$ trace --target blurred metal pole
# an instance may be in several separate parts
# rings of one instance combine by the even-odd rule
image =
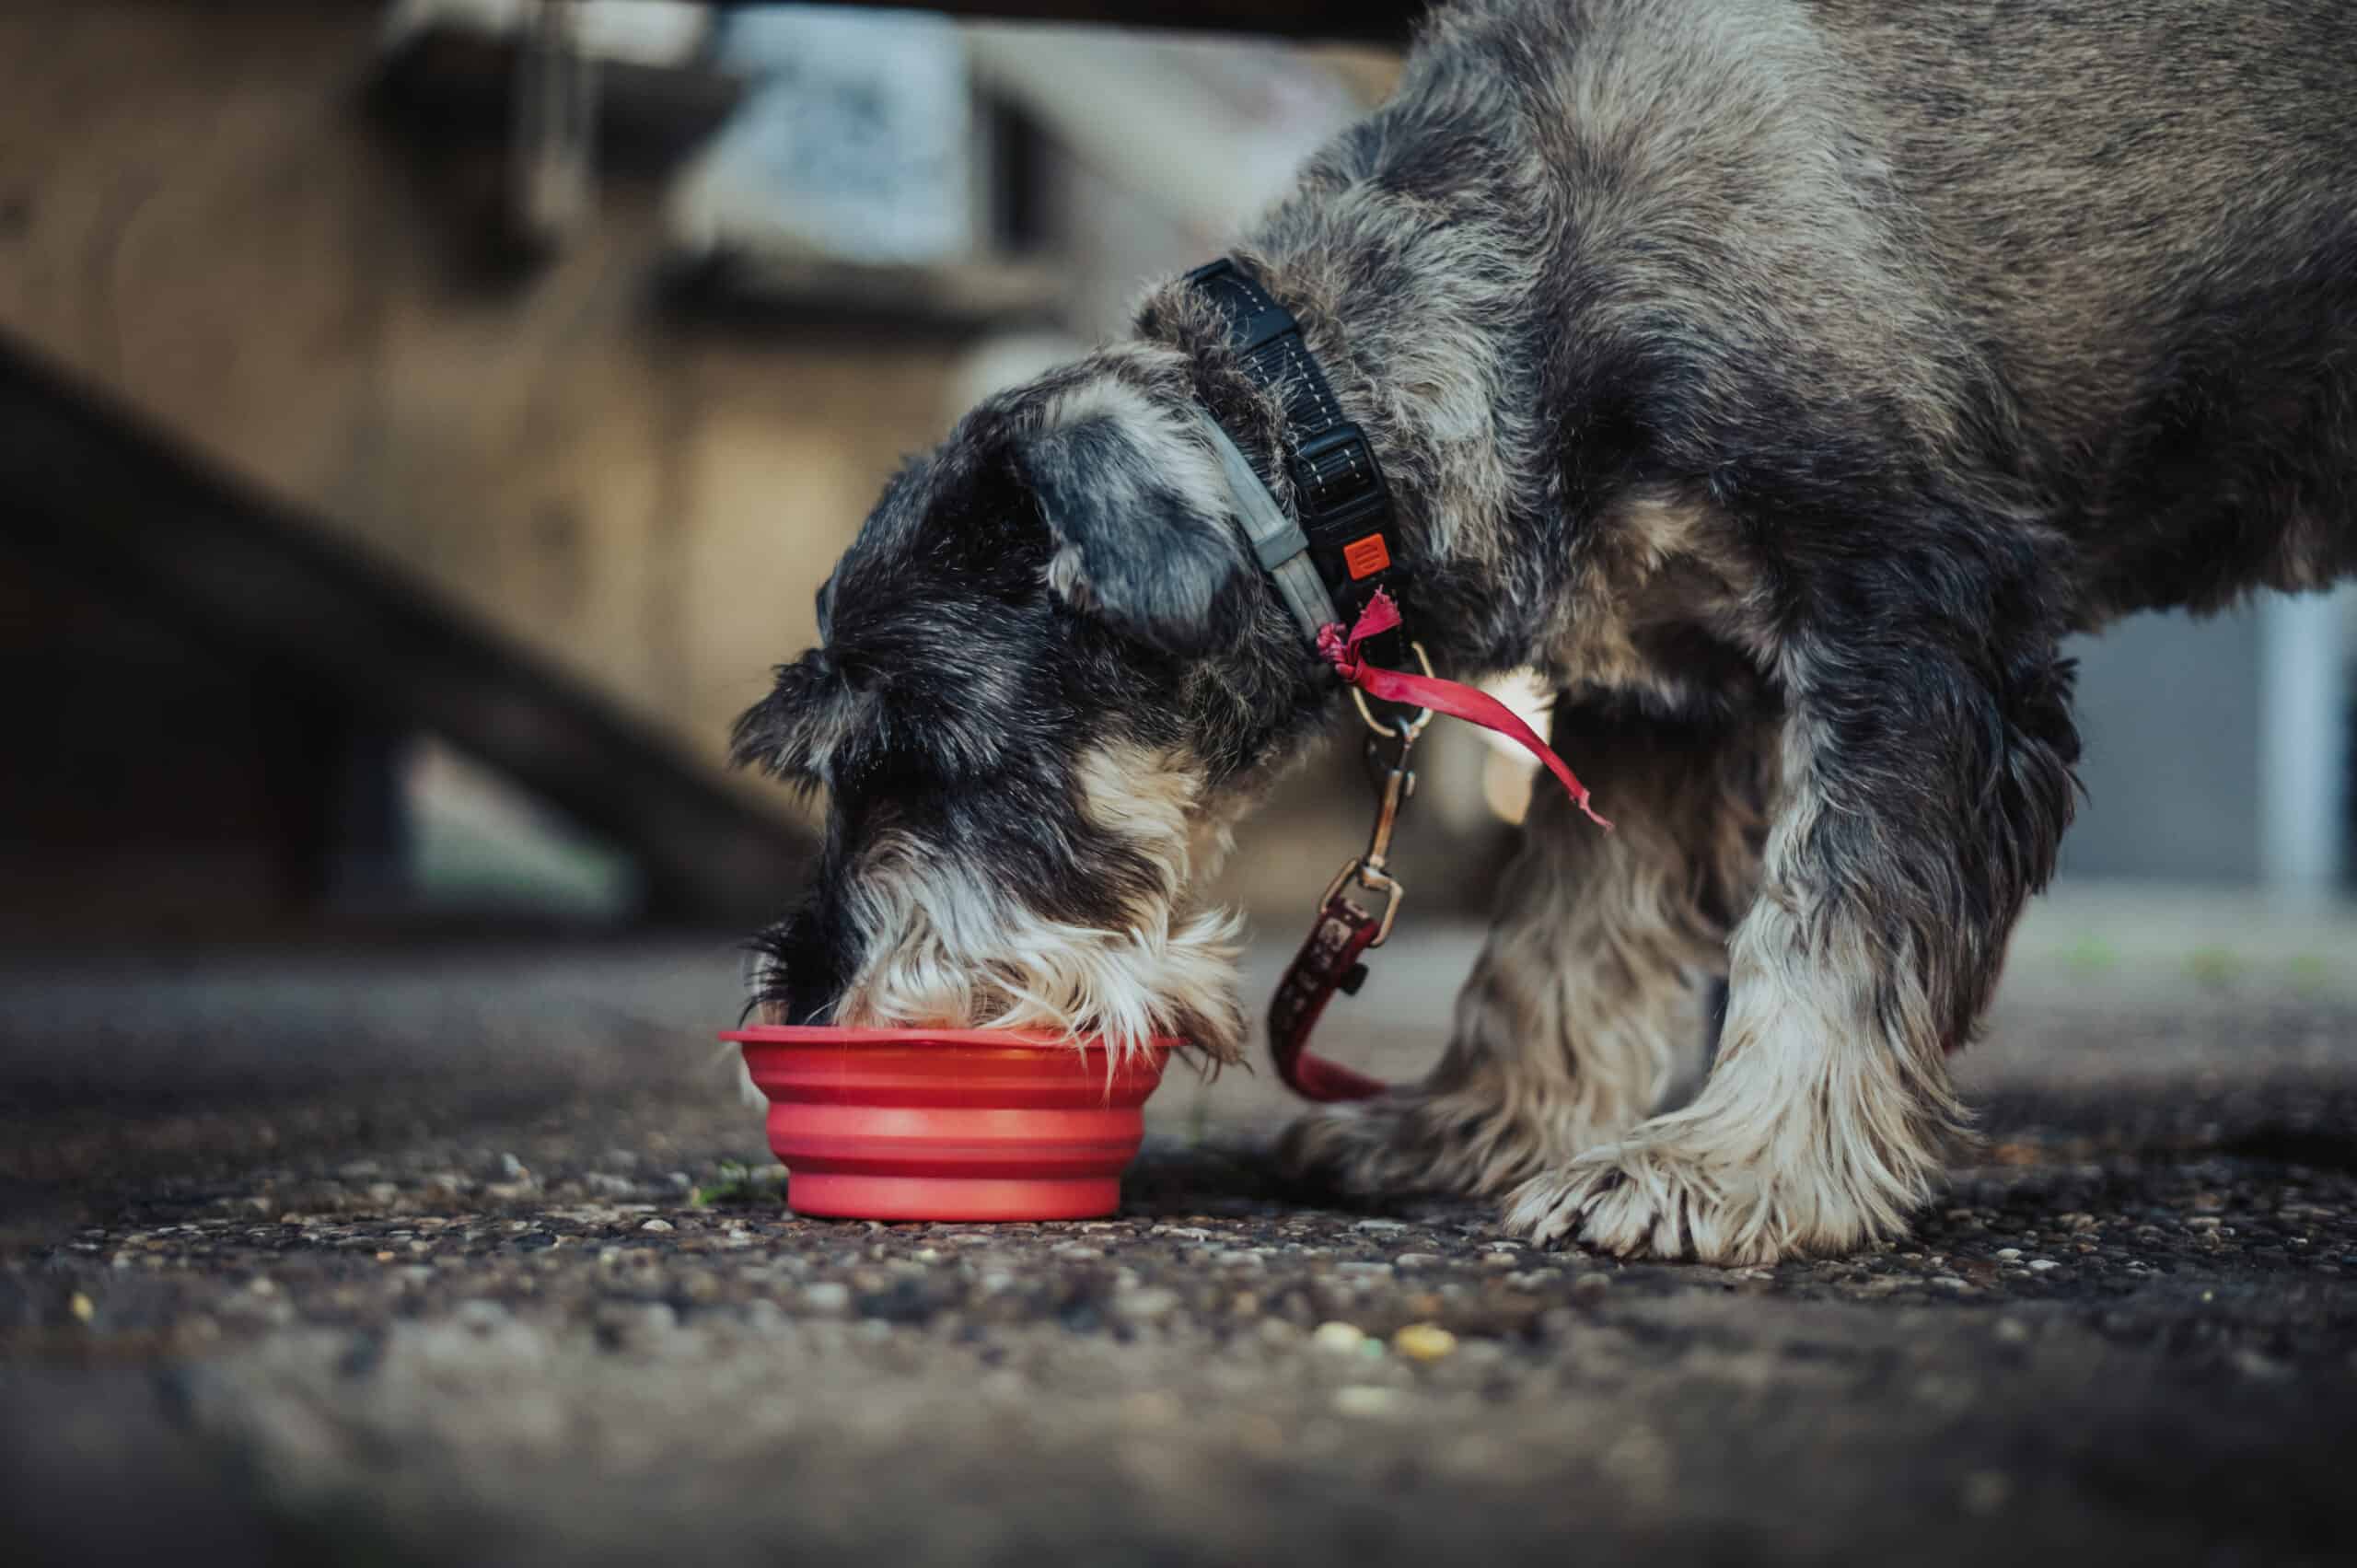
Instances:
[[[2338,595],[2270,596],[2259,607],[2260,865],[2263,883],[2271,894],[2293,901],[2310,902],[2329,899],[2338,889],[2344,860],[2351,747],[2348,731],[2352,700],[2343,603]]]
[[[517,64],[511,212],[517,238],[533,248],[553,250],[591,215],[594,202],[595,146],[598,87],[598,63],[580,48],[575,0],[538,0]]]

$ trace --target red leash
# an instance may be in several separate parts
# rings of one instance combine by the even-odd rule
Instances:
[[[1400,728],[1400,749],[1391,764],[1369,850],[1348,864],[1329,887],[1310,935],[1285,972],[1270,1008],[1270,1035],[1280,1078],[1297,1093],[1318,1102],[1364,1099],[1387,1092],[1387,1085],[1308,1051],[1307,1040],[1337,991],[1354,994],[1367,976],[1363,955],[1387,939],[1402,890],[1387,868],[1388,846],[1399,809],[1414,788],[1407,760],[1422,720]],[[1427,674],[1418,675],[1369,665],[1361,651],[1363,642],[1400,625],[1399,611],[1387,594],[1378,589],[1346,636],[1336,623],[1320,629],[1317,645],[1345,681],[1383,701],[1450,714],[1507,737],[1531,751],[1559,781],[1584,814],[1608,831],[1611,824],[1593,810],[1587,790],[1541,738],[1503,703],[1474,688]],[[1360,905],[1346,890],[1352,882],[1387,899],[1380,917]]]
[[[1585,815],[1608,830],[1611,824],[1592,809],[1589,792],[1560,757],[1511,709],[1478,689],[1439,678],[1388,669],[1366,664],[1360,651],[1361,643],[1401,625],[1400,612],[1387,593],[1378,588],[1345,638],[1338,623],[1321,629],[1317,645],[1344,679],[1383,701],[1445,713],[1504,736],[1526,748],[1552,772]]]

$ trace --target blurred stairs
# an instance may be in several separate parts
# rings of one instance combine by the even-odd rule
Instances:
[[[206,466],[146,423],[4,338],[0,342],[0,541],[42,566],[72,575],[104,598],[179,627],[199,643],[303,672],[350,707],[445,737],[625,850],[641,865],[649,919],[746,923],[776,912],[809,860],[810,834],[784,817],[762,811],[716,781],[702,761],[629,717],[593,689],[333,534],[319,521]]]

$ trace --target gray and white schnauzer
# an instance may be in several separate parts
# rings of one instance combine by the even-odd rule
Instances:
[[[2076,739],[2062,637],[2150,606],[2215,610],[2253,588],[2318,589],[2357,568],[2357,15],[2344,0],[2094,0],[2073,7],[1888,0],[1476,0],[1430,18],[1394,100],[1327,147],[1236,254],[1286,308],[1386,473],[1416,634],[1457,677],[1532,668],[1555,690],[1554,737],[1619,825],[1604,835],[1542,787],[1443,1062],[1415,1089],[1311,1115],[1286,1137],[1289,1161],[1351,1191],[1493,1194],[1516,1232],[1625,1253],[1747,1263],[1900,1234],[1965,1121],[1945,1061],[1977,1028],[2023,902],[2047,880],[2073,807]],[[1302,499],[1288,400],[1242,363],[1226,318],[1182,279],[1147,296],[1132,338],[981,406],[893,482],[819,598],[821,637],[739,724],[738,757],[830,791],[829,844],[810,903],[765,938],[763,1005],[795,1021],[1047,1024],[1190,1037],[1214,1059],[1239,1051],[1233,920],[1195,901],[1238,816],[1337,719],[1342,693],[1248,545],[1210,426],[1217,422],[1286,508]],[[1729,977],[1720,1053],[1690,1104],[1654,1114],[1698,1028],[1693,976]]]

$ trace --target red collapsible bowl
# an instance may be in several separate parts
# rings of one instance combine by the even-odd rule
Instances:
[[[876,1029],[771,1026],[745,1028],[720,1037],[741,1044],[752,1080],[771,1101],[767,1124],[770,1145],[789,1172],[788,1202],[806,1215],[896,1220],[993,1221],[1088,1218],[1113,1214],[1119,1207],[1120,1178],[1143,1140],[1142,1106],[1159,1083],[1174,1040],[1164,1040],[1115,1060],[1100,1042],[1015,1030]]]

